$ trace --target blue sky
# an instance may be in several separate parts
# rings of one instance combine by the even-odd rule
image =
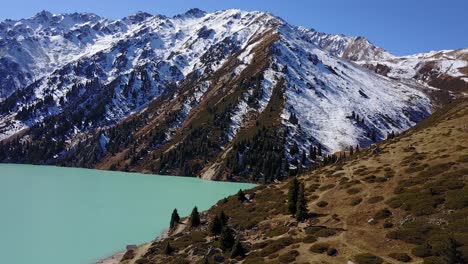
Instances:
[[[106,17],[117,19],[139,11],[144,11],[154,14],[162,14],[170,16],[184,12],[193,7],[208,11],[232,8],[267,11],[281,17],[292,24],[305,26],[329,33],[342,33],[346,35],[361,36],[397,55],[403,55],[434,50],[464,48],[468,47],[468,0],[462,0],[325,0],[193,0],[0,0],[0,19],[29,17],[42,10],[48,10],[54,13],[73,12],[91,12]]]

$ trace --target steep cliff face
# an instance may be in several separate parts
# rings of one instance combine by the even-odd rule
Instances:
[[[90,14],[54,15],[44,13],[27,20],[4,22],[7,33],[16,28],[33,39],[38,46],[60,39],[63,50],[70,47],[69,57],[59,57],[60,64],[49,64],[45,72],[29,71],[31,78],[15,77],[24,79],[25,85],[0,102],[0,138],[3,142],[0,158],[3,162],[24,162],[138,171],[163,174],[196,175],[211,179],[265,181],[273,181],[327,159],[336,159],[326,156],[338,150],[358,146],[363,147],[409,128],[430,114],[433,102],[421,91],[429,89],[426,84],[393,76],[384,70],[373,73],[357,64],[372,64],[366,60],[388,61],[395,57],[364,39],[327,35],[291,25],[268,13],[231,10],[208,13],[195,9],[171,18],[140,13],[114,22]],[[9,51],[5,58],[25,69],[18,61],[20,57]],[[92,25],[85,37],[77,33]],[[68,41],[64,36],[70,32],[76,32]],[[19,39],[21,35],[9,33]]]

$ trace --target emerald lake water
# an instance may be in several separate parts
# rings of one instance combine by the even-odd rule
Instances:
[[[194,178],[149,175],[58,167],[8,164],[0,164],[0,254],[2,263],[21,264],[88,264],[123,250],[127,244],[139,244],[154,239],[168,226],[173,208],[177,208],[181,216],[188,215],[194,206],[198,206],[199,210],[206,210],[222,198],[234,194],[240,189],[253,188],[252,184],[233,183],[206,181]]]

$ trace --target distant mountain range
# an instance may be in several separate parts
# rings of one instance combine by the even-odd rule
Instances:
[[[363,147],[410,128],[429,115],[434,107],[466,95],[468,88],[468,49],[435,52],[399,57],[373,45],[366,38],[331,35],[292,25],[269,13],[229,10],[207,13],[198,9],[172,17],[140,13],[115,21],[92,14],[54,14],[44,11],[28,19],[2,21],[0,25],[0,137],[0,161],[73,166],[163,174],[198,176],[209,179],[270,182],[314,165],[339,158],[331,155],[341,149]]]

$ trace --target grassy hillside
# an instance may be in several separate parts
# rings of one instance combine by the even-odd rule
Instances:
[[[468,100],[449,105],[404,134],[353,154],[347,153],[348,158],[337,163],[319,168],[298,178],[305,186],[305,196],[309,213],[305,221],[299,222],[288,213],[288,190],[290,181],[261,186],[246,192],[248,199],[242,203],[236,195],[226,198],[201,215],[201,227],[190,228],[186,219],[171,231],[169,237],[161,241],[154,241],[126,253],[122,262],[126,264],[137,263],[345,263],[349,261],[360,264],[373,263],[468,263]],[[244,254],[231,258],[233,250],[229,247],[223,250],[223,235],[211,235],[210,228],[214,219],[222,210],[230,217],[227,224],[244,249]]]

